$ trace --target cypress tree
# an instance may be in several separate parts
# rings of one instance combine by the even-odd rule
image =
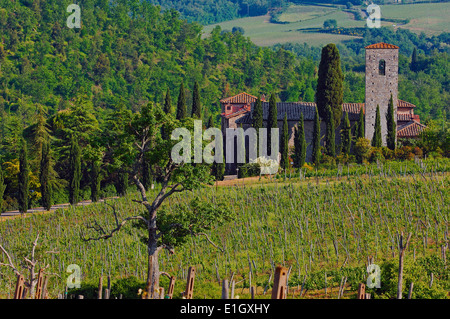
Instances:
[[[288,144],[289,140],[289,135],[287,118],[287,114],[286,112],[284,116],[282,132],[280,149],[281,153],[280,166],[286,170],[289,166],[289,148]]]
[[[379,105],[377,105],[375,122],[374,133],[372,140],[372,144],[370,144],[374,147],[381,147],[382,143],[381,128],[381,121],[380,110]]]
[[[363,109],[361,106],[359,117],[359,119],[357,123],[356,132],[356,139],[361,138],[365,138],[365,121]]]
[[[218,163],[215,161],[213,162],[212,167],[212,175],[215,176],[216,181],[222,181],[224,177],[225,173],[225,161],[223,157],[222,163]]]
[[[183,83],[181,83],[180,88],[177,104],[177,108],[176,119],[179,120],[186,118],[187,113],[186,106],[185,92]]]
[[[295,148],[294,163],[294,167],[299,168],[303,167],[304,164],[306,159],[306,143],[304,127],[304,117],[302,112],[301,115],[299,123],[295,130],[294,142]]]
[[[278,128],[277,109],[277,107],[275,93],[272,93],[269,102],[268,119],[267,128],[268,130],[267,135],[268,139],[267,144],[268,149],[267,150],[267,154],[268,156],[272,156],[271,151],[271,129],[274,128]]]
[[[386,116],[387,126],[387,147],[392,150],[394,150],[396,146],[396,124],[394,110],[394,105],[393,98],[392,94],[391,94],[387,112]]]
[[[100,162],[98,161],[93,161],[91,164],[91,201],[93,202],[97,202],[99,198],[100,190],[101,177],[100,170]]]
[[[123,196],[127,194],[128,184],[128,174],[126,171],[122,171],[122,170],[118,172],[118,178],[116,186],[116,189],[117,193],[119,196]]]
[[[77,141],[72,136],[70,153],[69,160],[69,172],[70,176],[69,181],[69,200],[70,204],[75,205],[79,202],[80,198],[80,193],[81,171],[81,153],[80,148]]]
[[[4,182],[4,177],[3,172],[0,167],[0,216],[3,211],[3,196],[6,189],[6,184]]]
[[[317,106],[320,117],[328,123],[329,121],[329,114],[327,110],[328,104],[331,108],[334,119],[334,126],[338,127],[340,123],[342,115],[343,93],[343,80],[344,78],[340,63],[340,57],[339,52],[335,44],[331,43],[322,48],[321,60],[319,65],[317,86],[316,93],[316,98]]]
[[[418,68],[418,60],[417,51],[416,47],[414,47],[413,52],[411,57],[410,70],[414,72],[417,72]]]
[[[194,85],[193,93],[192,110],[192,117],[194,118],[201,119],[202,117],[202,111],[201,106],[199,88],[197,80]]]
[[[167,115],[169,115],[173,114],[173,110],[170,93],[169,87],[166,92],[163,110]],[[161,136],[163,140],[169,140],[170,136],[170,134],[169,130],[166,125],[163,125],[161,129]]]
[[[22,139],[22,145],[19,156],[19,169],[18,182],[19,186],[18,199],[18,204],[20,213],[26,213],[28,209],[29,182],[29,168],[27,156],[27,150],[26,141]]]
[[[259,96],[254,106],[252,112],[252,127],[256,130],[257,140],[256,145],[257,157],[259,157],[260,150],[259,149],[259,129],[264,127],[263,126],[263,113],[262,102],[260,97]]]
[[[40,185],[41,195],[41,203],[44,208],[48,211],[50,210],[52,203],[52,189],[49,181],[50,179],[50,163],[51,159],[50,154],[50,145],[48,141],[42,144],[42,148],[40,166],[40,174],[39,179],[41,186]]]
[[[314,121],[313,136],[313,143],[312,158],[312,162],[316,165],[318,165],[320,160],[320,132],[320,120],[318,110],[316,107],[316,112]]]
[[[207,128],[211,128],[214,127],[214,121],[213,116],[212,114],[209,118],[207,125]]]
[[[335,138],[334,115],[332,111],[330,106],[327,107],[329,114],[328,116],[329,120],[326,124],[326,145],[327,155],[334,157],[336,156]]]
[[[341,131],[341,137],[342,153],[347,155],[350,154],[351,144],[351,128],[350,123],[347,112],[345,112],[344,119],[343,127]]]

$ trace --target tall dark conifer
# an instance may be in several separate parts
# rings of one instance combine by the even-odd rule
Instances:
[[[26,213],[28,209],[29,199],[29,168],[28,161],[27,148],[26,141],[22,139],[22,143],[19,156],[19,166],[18,184],[19,186],[18,199],[19,213]]]
[[[289,134],[287,118],[287,114],[286,112],[284,116],[283,125],[281,139],[280,151],[281,153],[280,165],[283,169],[287,169],[289,166],[289,144],[288,146],[289,140]]]
[[[41,204],[47,211],[50,210],[52,203],[52,188],[50,184],[50,167],[51,163],[50,146],[49,141],[45,141],[42,145],[39,180],[41,185],[40,187],[41,193]]]
[[[295,150],[294,157],[294,167],[299,168],[303,167],[304,164],[306,159],[306,142],[304,126],[304,118],[303,113],[301,113],[300,122],[299,120],[298,126],[295,130],[294,143]]]
[[[360,110],[359,116],[359,120],[358,120],[355,134],[356,136],[356,140],[359,138],[365,138],[365,122],[364,111],[362,107]]]
[[[184,84],[182,83],[181,82],[180,89],[177,104],[177,106],[176,119],[180,120],[186,118],[187,114],[187,111],[185,93]]]
[[[278,128],[277,108],[276,99],[275,93],[272,93],[269,102],[268,118],[267,129],[267,139],[268,137],[267,144],[267,155],[272,156],[271,151],[271,129],[274,128]]]
[[[411,57],[410,70],[414,72],[417,72],[418,68],[418,62],[417,49],[418,48],[414,47],[413,52]]]
[[[172,115],[173,113],[172,101],[171,100],[170,92],[169,87],[166,92],[163,110],[167,115]],[[161,135],[163,140],[169,140],[170,138],[170,133],[168,128],[167,125],[163,125],[161,129]]]
[[[320,151],[320,139],[321,141],[320,132],[320,120],[318,110],[316,107],[316,112],[314,121],[313,136],[313,144],[312,157],[312,161],[316,166],[319,165],[321,152]]]
[[[72,137],[71,142],[71,146],[69,158],[69,200],[70,204],[75,205],[79,202],[80,198],[80,193],[81,171],[81,153],[79,145],[75,138],[76,137]]]
[[[257,137],[256,148],[257,153],[257,157],[259,157],[259,151],[260,153],[259,146],[259,129],[264,127],[263,126],[263,113],[262,102],[260,97],[259,96],[254,106],[252,112],[252,127],[255,129]]]
[[[350,122],[348,116],[348,112],[345,112],[344,118],[344,122],[342,126],[341,135],[341,152],[344,154],[350,154],[351,146],[351,137],[352,137],[351,133],[351,129]]]
[[[370,144],[374,147],[381,147],[382,145],[381,123],[381,121],[380,110],[379,105],[377,105],[375,121],[374,134],[372,140],[372,144]]]
[[[326,145],[327,155],[334,157],[336,156],[335,137],[334,115],[332,111],[330,106],[327,107],[329,113],[328,117],[329,121],[326,124]]]
[[[4,177],[3,172],[0,166],[0,216],[3,211],[3,201],[4,203],[3,196],[6,189],[6,184],[4,182]]]
[[[330,106],[334,117],[334,126],[338,128],[342,115],[343,93],[343,84],[344,76],[341,67],[339,51],[335,44],[331,43],[323,47],[318,73],[318,79],[316,93],[316,101],[320,117],[328,124],[329,118],[326,106]]]
[[[97,202],[99,198],[100,194],[100,186],[101,180],[100,167],[101,169],[100,161],[93,161],[91,164],[91,193],[91,201],[93,202]]]
[[[394,110],[394,105],[393,98],[392,94],[391,94],[387,112],[386,116],[387,126],[387,147],[392,150],[394,150],[396,146],[396,124]]]
[[[192,117],[194,118],[201,119],[202,117],[202,111],[200,99],[200,95],[198,82],[196,81],[194,85],[193,93],[192,108]]]

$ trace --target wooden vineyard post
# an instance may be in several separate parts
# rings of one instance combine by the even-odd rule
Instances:
[[[222,285],[222,298],[220,299],[229,299],[229,291],[228,280],[226,279],[224,279]]]
[[[40,269],[38,273],[38,279],[36,287],[35,295],[35,299],[41,299],[42,295],[43,279],[44,281],[43,272],[44,272],[43,269]]]
[[[287,268],[280,266],[278,266],[275,271],[274,284],[272,291],[272,295],[271,299],[286,299],[287,274]]]
[[[22,299],[23,294],[24,290],[24,279],[23,275],[18,275],[17,277],[17,281],[14,295],[14,299]]]
[[[358,289],[357,299],[365,299],[365,284],[361,283],[360,282]]]
[[[174,290],[175,281],[175,277],[173,275],[170,279],[170,281],[168,291],[168,298],[171,299],[172,299]]]
[[[103,290],[102,275],[99,279],[99,283],[97,295],[97,299],[102,299],[102,288]]]
[[[48,299],[48,289],[47,291],[49,277],[47,275],[44,279],[44,283],[42,289],[41,299]]]
[[[192,299],[193,297],[193,293],[195,274],[195,267],[190,266],[188,270],[187,281],[186,289],[185,291],[185,295],[184,295],[186,299]]]

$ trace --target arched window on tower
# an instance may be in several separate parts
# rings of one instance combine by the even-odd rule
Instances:
[[[383,59],[379,61],[379,75],[383,75],[384,77],[385,73],[386,65],[385,59],[384,61]]]

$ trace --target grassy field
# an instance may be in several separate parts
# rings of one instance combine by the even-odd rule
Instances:
[[[270,23],[270,15],[244,18],[224,22],[219,24],[223,30],[230,30],[234,27],[242,27],[245,31],[245,36],[249,37],[256,44],[260,46],[270,46],[279,43],[307,43],[313,46],[323,45],[332,42],[337,43],[354,37],[343,35],[304,32],[298,29],[321,28],[326,19],[335,19],[339,27],[366,27],[366,19],[359,21],[355,20],[353,14],[343,11],[342,7],[324,6],[313,6],[291,5],[280,15],[279,21],[291,22],[286,24]],[[450,31],[450,20],[448,19],[450,7],[447,3],[429,3],[425,4],[387,5],[381,5],[381,17],[392,19],[411,19],[408,24],[393,27],[406,28],[418,33],[423,31],[428,35],[437,34]],[[208,35],[217,24],[204,26],[204,37]],[[392,26],[396,23],[383,21],[381,26]]]
[[[304,172],[301,176],[290,175],[267,179],[253,178],[222,182],[216,187],[208,187],[194,193],[182,193],[170,198],[163,207],[170,212],[178,204],[184,205],[193,200],[226,203],[232,212],[233,220],[208,232],[209,237],[224,251],[219,251],[207,242],[203,236],[191,238],[172,255],[164,251],[160,255],[160,269],[176,277],[174,298],[179,298],[185,286],[188,266],[195,266],[197,270],[194,298],[220,298],[220,281],[225,278],[236,281],[236,295],[248,299],[250,286],[257,286],[257,298],[269,299],[273,280],[273,272],[276,265],[283,265],[289,268],[289,298],[336,298],[341,280],[347,277],[343,298],[354,298],[358,284],[365,282],[367,261],[369,257],[382,268],[381,278],[383,287],[379,297],[387,298],[392,297],[395,284],[399,234],[411,232],[412,236],[405,267],[405,287],[414,280],[414,298],[444,298],[450,289],[450,278],[440,254],[442,245],[448,242],[450,195],[449,180],[450,161],[438,162],[428,161],[421,167],[411,162],[384,165],[356,166],[348,169]],[[95,220],[105,229],[114,229],[114,218],[110,207],[102,203],[82,207],[62,209],[52,213],[3,220],[0,224],[1,245],[9,252],[15,265],[19,266],[25,255],[29,257],[32,244],[39,232],[36,256],[38,268],[48,264],[50,298],[55,298],[63,292],[69,275],[66,271],[68,265],[77,263],[81,268],[82,291],[69,291],[69,295],[80,293],[87,298],[94,298],[100,276],[111,275],[113,296],[137,297],[138,288],[143,288],[147,270],[145,245],[139,242],[141,231],[129,225],[108,240],[84,242],[80,239],[89,232],[87,226]],[[141,213],[143,207],[132,201],[139,196],[133,193],[128,196],[110,201],[116,208],[120,219]],[[15,278],[10,268],[0,267],[0,298],[10,298],[14,288]],[[431,271],[434,275],[434,288],[427,288]],[[168,281],[164,276],[160,284],[167,289]],[[8,262],[4,255],[0,253],[0,263]],[[155,190],[148,193],[150,198],[155,195]]]

